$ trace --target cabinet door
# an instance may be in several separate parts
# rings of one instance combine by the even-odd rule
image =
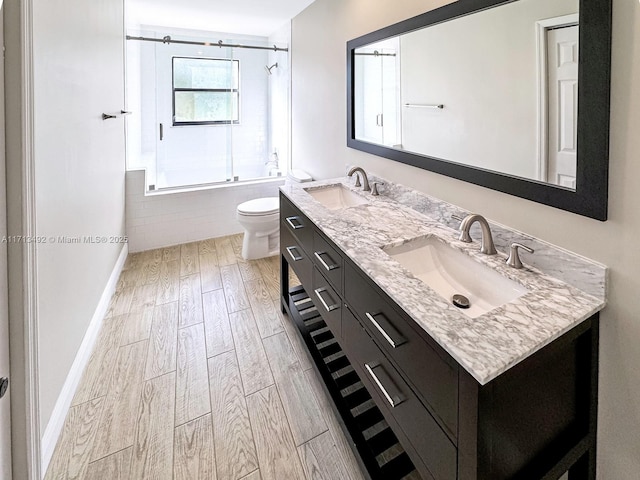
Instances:
[[[405,318],[387,301],[350,265],[345,265],[345,300],[352,308],[363,324],[414,387],[419,396],[429,407],[455,443],[457,436],[458,416],[458,371],[456,365],[446,360],[410,326],[411,319]]]
[[[391,426],[423,477],[427,479],[432,478],[436,480],[455,480],[457,475],[457,449],[413,392],[371,337],[346,307],[343,312],[344,317],[343,330],[343,343],[346,354],[372,397]]]

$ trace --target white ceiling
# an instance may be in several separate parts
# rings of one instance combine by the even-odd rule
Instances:
[[[215,32],[236,33],[252,35],[268,36],[274,32],[312,3],[315,0],[125,0],[128,27],[135,27],[139,25],[149,25],[182,28]]]

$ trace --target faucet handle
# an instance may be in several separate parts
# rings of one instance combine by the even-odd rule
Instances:
[[[462,224],[463,218],[460,216],[456,214],[451,214],[451,219],[456,220],[461,222],[459,226],[458,225],[458,230],[460,230],[462,226]]]
[[[384,185],[384,183],[382,182],[372,182],[371,193],[371,195],[375,196],[379,196],[378,186],[380,185]]]
[[[355,179],[354,187],[361,187],[362,185],[360,181],[360,175],[356,172],[355,176],[356,180]]]
[[[523,268],[523,265],[520,259],[518,249],[521,248],[526,251],[530,253],[534,253],[534,250],[520,243],[515,242],[510,245],[510,253],[508,258],[506,261],[507,265],[514,268],[519,269]]]

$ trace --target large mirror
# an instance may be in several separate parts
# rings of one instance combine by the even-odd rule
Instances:
[[[354,148],[601,220],[607,220],[607,195],[611,8],[610,0],[533,0],[499,1],[460,0],[451,4],[348,42],[348,145]]]

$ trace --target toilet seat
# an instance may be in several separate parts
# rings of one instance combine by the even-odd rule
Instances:
[[[279,211],[279,197],[266,197],[247,201],[238,205],[237,210],[237,214],[244,216],[264,216],[280,212]]]

